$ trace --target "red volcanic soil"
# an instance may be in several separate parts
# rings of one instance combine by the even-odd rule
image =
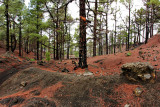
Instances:
[[[137,83],[131,83],[120,77],[121,72],[121,66],[126,63],[133,62],[148,62],[154,67],[157,72],[157,76],[159,75],[160,65],[160,35],[158,34],[149,39],[148,44],[144,44],[132,50],[114,54],[91,57],[87,59],[88,67],[87,69],[78,68],[74,70],[76,64],[72,64],[73,60],[67,60],[57,61],[51,60],[49,63],[47,62],[42,65],[38,65],[36,61],[27,61],[26,58],[33,59],[35,54],[31,53],[28,55],[24,53],[25,58],[18,57],[18,49],[12,54],[6,54],[3,46],[0,47],[0,103],[0,107],[12,106],[17,107],[27,107],[31,106],[36,107],[42,106],[47,107],[62,106],[69,107],[76,106],[84,107],[82,106],[93,107],[106,107],[110,106],[117,107],[123,107],[129,105],[130,107],[153,106],[158,107],[160,104],[160,80],[158,77],[155,83],[143,84]],[[133,92],[138,86],[142,88],[143,92],[141,96],[137,97]],[[75,62],[78,66],[78,60],[74,59]],[[131,54],[130,56],[127,56],[127,52]]]

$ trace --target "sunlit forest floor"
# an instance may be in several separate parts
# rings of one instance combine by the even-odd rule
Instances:
[[[14,54],[9,53],[5,53],[5,49],[0,41],[0,49],[0,107],[12,107],[10,106],[19,107],[77,107],[125,107],[142,107],[140,106],[149,107],[158,107],[160,104],[160,46],[160,35],[158,34],[150,38],[148,43],[140,46],[133,50],[127,51],[120,53],[113,54],[93,57],[87,58],[88,65],[88,69],[80,69],[82,68],[75,69],[75,62],[77,66],[79,61],[75,59],[71,60],[67,60],[57,61],[52,60],[49,62],[39,64],[35,61],[28,61],[27,59],[18,57],[18,49]],[[155,69],[157,73],[156,76],[156,81],[153,83],[141,84],[143,83],[132,83],[119,75],[122,73],[121,68],[122,65],[130,62],[149,62]],[[139,96],[135,96],[134,90],[139,86],[144,92]],[[32,58],[34,57],[34,53],[30,53],[27,57]]]

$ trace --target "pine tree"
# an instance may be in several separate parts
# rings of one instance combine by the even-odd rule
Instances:
[[[87,68],[88,67],[87,62],[87,58],[86,43],[86,20],[83,20],[81,17],[82,17],[86,19],[85,6],[85,0],[80,0],[79,2],[80,6],[80,35],[79,50],[79,67],[83,68]]]

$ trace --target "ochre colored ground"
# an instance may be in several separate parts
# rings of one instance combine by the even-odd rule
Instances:
[[[51,72],[61,72],[64,67],[70,71],[69,73],[63,73],[63,75],[76,75],[81,76],[85,72],[91,72],[97,77],[112,75],[118,75],[122,72],[121,70],[121,66],[126,63],[133,62],[149,62],[155,68],[158,73],[160,69],[160,39],[160,35],[158,34],[149,39],[148,44],[144,44],[137,48],[133,50],[127,51],[121,52],[123,53],[118,53],[114,54],[91,57],[87,59],[88,67],[88,69],[83,69],[79,68],[76,70],[74,70],[75,65],[73,63],[72,65],[72,60],[62,60],[62,62],[52,60],[44,66],[41,66],[37,65],[36,61],[34,61],[27,67],[34,67]],[[148,94],[150,92],[152,92],[143,85],[139,84],[120,83],[122,84],[118,84],[114,90],[115,94],[117,95],[110,95],[109,97],[116,100],[119,104],[118,104],[120,107],[124,107],[124,105],[128,104],[135,107],[141,107],[141,104],[146,100],[142,97],[135,97],[134,93],[133,92],[136,87],[140,87],[142,88],[144,92],[143,91],[144,96]],[[30,92],[34,90],[39,90],[41,94],[35,97],[47,98],[49,100],[53,100],[57,106],[59,106],[61,102],[55,98],[54,99],[54,95],[58,89],[59,89],[66,86],[62,84],[62,81],[59,81],[59,82],[51,86],[44,88],[44,89],[40,87],[35,87],[24,92],[25,91],[20,91],[16,93],[9,95],[6,96],[0,95],[0,100],[7,98],[16,96],[20,96],[26,99],[28,99],[34,97]],[[17,68],[20,70],[17,74],[23,69],[17,67],[20,65],[24,65],[30,61],[28,61],[24,62],[25,58],[22,58],[18,56],[18,50],[16,50],[14,54],[11,54],[11,56],[16,57],[21,61],[17,62],[15,61],[18,59],[8,58],[8,62],[6,62],[3,66],[0,62],[0,73],[1,73],[13,67]],[[100,103],[103,107],[107,106],[106,107],[110,105],[109,103],[105,103],[103,98],[99,97],[95,98],[100,100],[97,102]],[[0,58],[5,58],[7,57],[3,56],[5,53],[5,49],[0,47]],[[30,53],[29,55],[25,54],[24,55],[29,58],[34,58],[34,54]],[[19,107],[24,105],[25,104],[21,104],[17,105],[14,105],[14,107]],[[128,53],[132,53],[131,54],[130,56],[125,55]],[[6,105],[0,105],[0,107],[6,107]],[[91,98],[94,98],[96,96],[90,95]],[[74,61],[78,64],[78,59]],[[160,101],[160,96],[156,99]],[[92,90],[90,90],[90,93],[92,93]],[[160,90],[160,88],[158,89],[155,90]],[[73,82],[75,81],[71,81],[71,83]],[[156,86],[154,87],[158,87],[160,86]],[[142,53],[142,55],[139,54]],[[156,56],[156,61],[155,59]]]

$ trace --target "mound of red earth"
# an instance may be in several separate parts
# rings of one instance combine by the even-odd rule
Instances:
[[[75,68],[78,63],[78,60],[74,60],[75,63],[71,60],[54,61],[46,62],[43,64],[38,65],[36,61],[26,61],[25,59],[18,57],[18,54],[14,53],[9,56],[5,55],[3,51],[0,51],[1,56],[0,57],[0,107],[12,106],[17,107],[35,107],[44,106],[42,107],[77,106],[101,107],[115,106],[113,107],[122,106],[133,106],[137,107],[144,106],[153,106],[158,107],[160,104],[160,80],[158,77],[154,83],[144,83],[146,84],[138,83],[133,83],[121,77],[120,74],[122,73],[121,68],[122,65],[127,63],[134,62],[147,62],[151,64],[155,69],[159,78],[160,76],[159,70],[160,60],[160,45],[159,38],[160,40],[160,35],[157,34],[150,39],[147,44],[144,44],[137,48],[133,50],[125,52],[119,53],[114,54],[116,55],[105,55],[101,56],[91,57],[87,59],[88,64],[88,68],[86,69]],[[138,90],[142,90],[138,97],[136,93],[134,93]],[[128,52],[131,55],[127,55]]]

